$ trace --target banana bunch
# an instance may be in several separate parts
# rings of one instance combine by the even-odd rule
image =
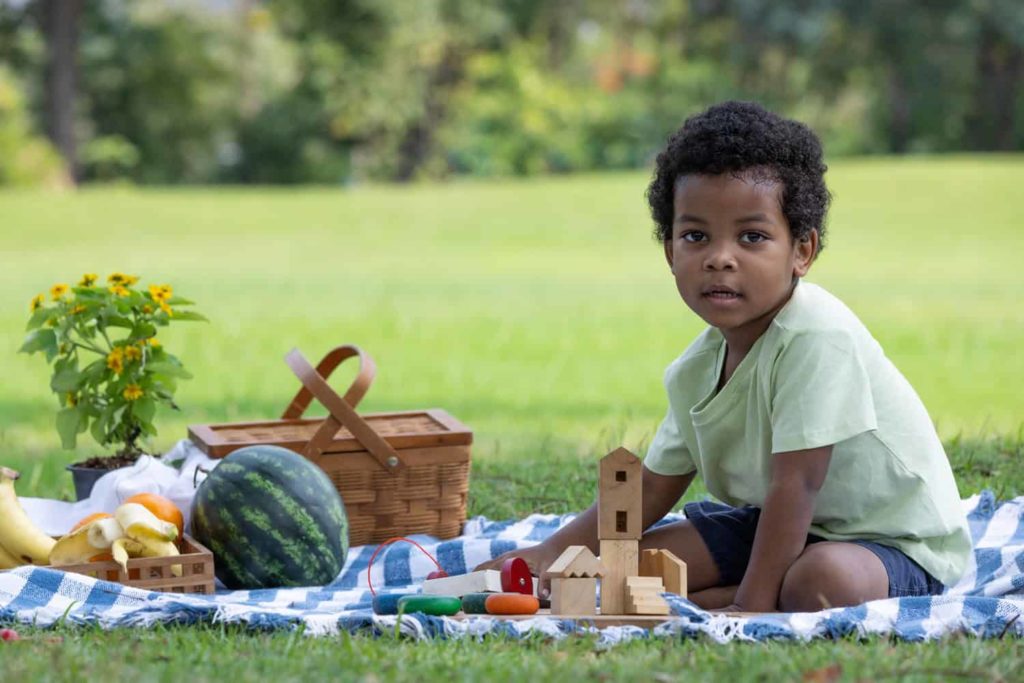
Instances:
[[[31,520],[22,508],[14,488],[14,481],[20,477],[18,472],[5,467],[0,467],[0,570],[30,564],[44,565],[48,563],[50,553],[56,542],[40,530]]]
[[[14,483],[20,475],[12,469],[0,466],[0,571],[28,564],[62,566],[87,563],[107,553],[127,572],[127,560],[134,557],[167,557],[180,555],[174,541],[178,534],[174,524],[161,520],[143,506],[135,503],[126,503],[117,508],[113,516],[96,519],[55,541],[36,526],[22,508],[14,488]],[[172,565],[171,572],[173,576],[182,576],[182,565]]]
[[[162,521],[145,507],[135,503],[127,503],[118,507],[112,517],[97,519],[77,529],[58,540],[50,552],[49,561],[53,566],[64,566],[88,562],[98,555],[108,551],[114,560],[127,572],[127,560],[133,557],[167,557],[180,555],[173,541],[177,536],[177,528],[174,524]],[[171,572],[173,576],[182,576],[182,565],[172,565]]]

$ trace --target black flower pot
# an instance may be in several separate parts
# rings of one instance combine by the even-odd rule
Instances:
[[[84,467],[73,465],[69,465],[65,468],[71,472],[75,489],[76,500],[82,500],[89,497],[96,481],[111,470],[88,467]]]

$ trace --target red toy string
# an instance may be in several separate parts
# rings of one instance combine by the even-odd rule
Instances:
[[[427,556],[437,567],[437,569],[443,571],[443,569],[437,560],[416,541],[403,537],[393,537],[383,542],[376,548],[369,561],[368,565],[367,574],[368,585],[372,596],[376,596],[372,583],[372,566],[377,554],[387,546],[399,541],[403,541],[412,544]]]

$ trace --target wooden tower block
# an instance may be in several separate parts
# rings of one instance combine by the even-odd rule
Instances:
[[[638,575],[638,540],[609,540],[601,539],[600,544],[600,560],[605,572],[601,579],[601,615],[625,614],[625,582],[627,577]]]
[[[598,500],[598,539],[640,539],[642,535],[642,464],[639,458],[625,448],[619,448],[605,456],[600,462]]]
[[[664,549],[642,551],[639,564],[639,576],[656,576],[661,578],[665,591],[677,594],[683,597],[687,596],[687,570],[686,563],[669,551]]]
[[[668,615],[670,611],[668,605],[660,595],[664,588],[660,578],[656,577],[636,576],[626,577],[626,605],[627,613],[634,614]]]
[[[550,613],[554,615],[596,615],[596,600],[597,578],[551,578],[551,606]]]

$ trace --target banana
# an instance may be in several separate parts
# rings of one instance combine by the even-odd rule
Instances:
[[[126,537],[115,540],[111,547],[111,553],[113,558],[121,567],[124,572],[128,571],[127,566],[127,562],[130,557],[141,557],[146,548],[140,543]]]
[[[15,568],[24,564],[11,555],[0,545],[0,570]]]
[[[9,555],[24,563],[46,564],[55,541],[40,530],[27,515],[18,500],[14,487],[14,481],[20,476],[18,472],[5,467],[0,467],[0,543]]]
[[[113,518],[103,518],[94,521],[66,535],[58,540],[50,553],[49,561],[52,566],[63,566],[87,563],[105,550],[109,550],[114,542],[123,536],[123,531],[119,523]]]
[[[124,503],[114,511],[114,516],[129,538],[142,542],[149,540],[172,542],[177,536],[177,528],[175,524],[162,521],[142,505],[134,503]]]
[[[124,536],[124,530],[115,518],[110,517],[96,520],[87,526],[87,534],[89,542],[95,549],[106,550],[110,549],[114,541]]]
[[[137,540],[126,537],[115,540],[111,547],[111,552],[115,561],[127,572],[127,562],[130,557],[165,557],[176,556],[180,554],[173,542],[151,539]],[[182,577],[182,565],[178,564],[171,567],[171,576]]]

